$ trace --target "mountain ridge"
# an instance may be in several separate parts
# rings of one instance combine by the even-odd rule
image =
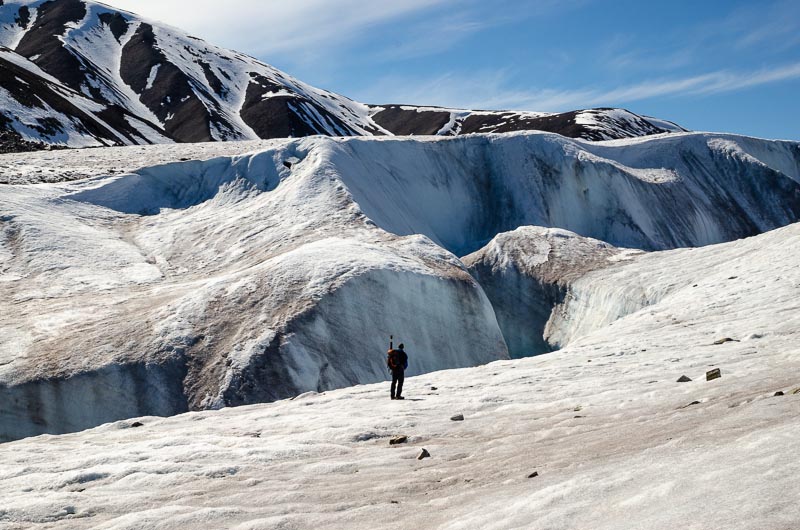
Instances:
[[[316,135],[339,136],[457,134],[542,130],[590,140],[603,140],[684,130],[664,120],[649,120],[626,110],[605,108],[559,113],[503,111],[481,111],[405,105],[368,105],[310,85],[245,54],[217,47],[178,29],[90,0],[7,0],[0,5],[0,46],[5,47],[0,65],[8,73],[0,78],[0,109],[0,127],[23,148],[35,144],[78,147],[153,143],[246,140]],[[68,99],[85,99],[78,112],[65,102],[47,108],[53,81],[74,92]],[[17,80],[24,77],[32,94],[20,98]],[[14,141],[5,141],[5,150],[14,150]]]

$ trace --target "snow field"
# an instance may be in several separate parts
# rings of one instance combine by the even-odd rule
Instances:
[[[216,142],[189,144],[167,144],[143,146],[125,146],[94,149],[42,151],[20,154],[0,154],[0,184],[18,184],[53,183],[134,172],[146,167],[175,162],[182,159],[203,161],[222,156],[233,156],[257,150],[267,149],[285,140],[255,140],[239,142]]]
[[[304,395],[277,403],[186,414],[170,418],[149,417],[109,424],[83,433],[39,437],[0,445],[0,484],[6,493],[0,520],[10,528],[180,528],[189,525],[200,528],[389,528],[401,524],[423,528],[622,528],[786,529],[800,520],[796,429],[800,402],[798,373],[796,300],[799,283],[795,252],[778,253],[777,248],[797,249],[798,227],[794,225],[746,241],[721,245],[715,253],[688,249],[650,255],[622,265],[647,276],[658,258],[691,264],[739,272],[742,282],[713,279],[692,297],[668,297],[591,334],[560,351],[534,358],[496,362],[475,368],[431,373],[407,379],[406,402],[388,401],[388,383]],[[723,378],[706,382],[703,374],[714,366],[722,369]],[[389,437],[407,434],[409,443],[390,448]],[[779,275],[783,289],[764,289]],[[724,334],[740,341],[712,344]],[[423,446],[432,458],[415,460]],[[463,423],[448,420],[457,412],[465,415]],[[693,382],[675,383],[685,373]]]

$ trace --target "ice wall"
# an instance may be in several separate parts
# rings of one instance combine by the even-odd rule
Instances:
[[[551,351],[560,345],[551,341],[546,330],[556,308],[563,304],[566,298],[574,295],[571,289],[573,283],[593,270],[610,266],[642,252],[619,249],[601,241],[582,237],[562,229],[552,229],[537,227],[521,227],[513,231],[499,234],[485,247],[463,258],[465,264],[489,297],[512,358],[526,357]]]
[[[383,229],[400,234],[421,233],[460,256],[479,249],[498,233],[528,225],[561,228],[622,247],[652,250],[707,245],[752,235],[800,220],[800,146],[795,142],[780,142],[706,133],[673,134],[665,137],[596,143],[578,141],[547,133],[523,133],[507,135],[479,135],[437,141],[412,139],[371,140],[353,139],[338,144],[331,155],[331,163],[365,214]]]
[[[0,326],[0,389],[6,405],[0,419],[0,434],[5,440],[40,433],[67,432],[130,416],[159,415],[279,399],[307,392],[386,380],[385,355],[390,334],[406,343],[411,357],[409,374],[481,364],[509,356],[489,300],[457,258],[421,235],[397,236],[379,229],[362,215],[341,181],[328,172],[329,149],[312,139],[249,156],[147,168],[134,174],[54,186],[14,186],[4,197],[2,272],[3,316]]]
[[[0,410],[0,443],[45,433],[56,434],[78,431],[121,419],[148,415],[169,416],[188,411],[182,384],[186,369],[180,359],[167,364],[143,363],[120,364],[110,363],[97,369],[63,377],[55,376],[45,377],[18,384],[6,381],[0,384],[0,400],[4,404]]]
[[[798,223],[757,236],[707,247],[649,252],[616,248],[601,242],[558,230],[527,227],[499,235],[485,247],[463,259],[471,273],[479,280],[492,304],[512,357],[535,355],[572,345],[598,333],[614,338],[615,323],[630,315],[642,312],[657,313],[664,325],[679,326],[689,312],[720,311],[720,293],[728,293],[726,303],[734,304],[740,299],[744,290],[769,299],[773,283],[784,284],[786,279],[779,273],[763,276],[763,269],[770,259],[786,262],[787,242],[797,239]],[[718,321],[721,336],[728,333],[726,320]],[[662,303],[681,311],[664,311]],[[709,343],[722,337],[708,338]]]

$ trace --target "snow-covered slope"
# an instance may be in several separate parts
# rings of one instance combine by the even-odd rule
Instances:
[[[0,151],[23,151],[49,144],[77,147],[90,147],[123,144],[154,143],[169,143],[170,141],[158,127],[117,106],[102,105],[67,87],[31,62],[8,49],[0,48],[0,133]]]
[[[584,237],[568,231],[525,226],[516,230],[499,234],[484,247],[462,259],[489,296],[512,357],[535,355],[565,346],[575,339],[658,300],[666,294],[655,287],[661,275],[670,275],[677,279],[686,274],[693,274],[696,279],[703,276],[704,271],[691,271],[680,264],[649,268],[656,277],[643,279],[628,262],[649,258],[636,251],[614,247],[603,241]],[[698,161],[697,152],[677,146],[674,138],[650,142],[629,141],[612,143],[614,153],[601,152],[623,163],[656,168],[664,161],[658,151],[670,145],[675,148],[674,156],[688,165],[683,170],[661,169],[662,174],[673,174],[676,179],[654,180],[670,187],[676,183],[708,192],[713,185],[705,176],[733,175],[733,169],[712,168]],[[775,144],[740,138],[705,137],[713,153],[710,158],[718,160],[728,157],[741,161],[755,162],[754,155],[761,157],[758,166],[776,168],[791,184],[775,199],[797,205],[798,158],[796,145],[783,156],[773,158]],[[726,231],[718,221],[708,221],[716,215],[703,207],[709,202],[707,196],[693,207],[679,206],[661,222],[662,226],[669,226],[668,216],[673,216],[672,227],[679,232],[700,234],[713,239],[697,240],[686,246],[706,245]],[[759,200],[739,202],[730,192],[734,187],[764,186],[766,180],[760,177],[750,181],[740,170],[736,178],[738,185],[723,184],[730,201],[720,200],[717,207],[723,217],[733,209],[754,212],[766,204]],[[655,210],[667,211],[669,203],[675,205],[675,189],[650,205],[639,203],[651,218],[658,215]],[[596,228],[582,233],[624,246],[647,247]],[[684,223],[696,215],[700,226],[690,227]],[[700,181],[682,178],[680,174],[704,176]],[[638,226],[652,226],[651,221],[640,221]],[[778,205],[772,200],[766,200],[770,208]],[[670,263],[662,254],[659,263]],[[557,224],[562,228],[572,228],[564,224]],[[614,275],[614,280],[605,279],[609,275]],[[626,207],[633,202],[628,197]],[[723,236],[721,240],[736,238]]]
[[[738,266],[724,266],[730,255],[722,253],[716,258],[718,247],[705,247],[695,252],[704,259],[688,258],[686,253],[681,251],[646,254],[641,251],[617,248],[607,243],[562,230],[536,227],[521,227],[516,230],[499,234],[483,248],[462,259],[470,272],[480,283],[491,301],[512,357],[526,357],[561,348],[600,328],[607,326],[618,319],[652,305],[690,285],[705,297],[704,286],[716,285],[727,278],[715,278],[715,271],[722,270],[724,275],[737,270]],[[737,249],[739,244],[751,249],[753,241],[730,244],[727,249]],[[731,276],[726,280],[737,280],[739,276]]]
[[[381,132],[368,118],[368,108],[341,96],[312,87],[250,57],[214,46],[173,28],[89,0],[9,0],[0,5],[0,43],[36,64],[41,70],[90,100],[108,114],[131,114],[163,131],[165,135],[176,141],[234,140],[323,134],[332,135],[360,135]],[[79,145],[44,136],[43,141]],[[137,144],[160,140],[148,137]]]
[[[607,140],[659,134],[669,132],[687,132],[682,128],[671,122],[640,116],[623,109],[601,108],[558,113],[471,110],[403,105],[374,105],[371,111],[372,119],[379,125],[397,135],[442,135],[449,136],[474,133],[501,133],[528,130],[537,130],[557,133],[565,136],[590,140]]]
[[[311,86],[251,57],[214,46],[182,31],[90,0],[7,0],[0,4],[0,49],[5,48],[0,58],[0,128],[3,150],[31,148],[23,141],[74,147],[112,145],[299,137],[319,134],[333,136],[431,134],[451,135],[478,132],[504,132],[520,130],[543,130],[596,141],[683,130],[667,121],[650,120],[621,109],[597,109],[559,114],[527,112],[474,111],[393,105],[369,106],[334,93]]]
[[[799,145],[723,135],[694,134],[597,144],[544,133],[448,138],[309,138],[207,148],[178,145],[47,153],[21,166],[28,182],[47,181],[52,183],[5,186],[0,199],[0,395],[8,406],[0,410],[0,428],[5,439],[45,432],[63,432],[139,414],[173,414],[184,410],[250,403],[383,379],[386,336],[393,334],[411,347],[414,373],[479,364],[509,355],[490,300],[456,255],[477,249],[499,233],[527,225],[558,227],[627,247],[670,248],[730,240],[789,224],[800,218]],[[138,153],[116,169],[129,171],[161,150],[167,158],[205,158],[136,169],[133,173],[58,183],[60,171],[71,179],[82,164],[109,168],[127,154]],[[237,146],[262,150],[247,154],[230,151]],[[35,162],[58,169],[37,174]]]
[[[589,528],[596,530],[696,528],[706,530],[788,530],[800,521],[797,419],[800,414],[800,312],[796,311],[800,287],[800,224],[752,238],[712,247],[650,254],[628,262],[624,277],[597,275],[596,289],[610,289],[623,280],[666,294],[652,304],[590,334],[561,351],[529,359],[496,362],[477,368],[439,372],[406,379],[406,402],[388,401],[388,383],[306,395],[272,404],[191,413],[167,419],[151,417],[112,423],[84,433],[41,437],[0,445],[1,522],[10,529],[41,528],[177,529],[182,528],[350,528],[532,529]],[[705,372],[720,367],[722,378],[705,382]],[[407,443],[389,446],[390,437],[407,435]],[[416,460],[423,447],[431,457]],[[686,374],[692,382],[675,382]],[[462,413],[463,422],[449,419]]]

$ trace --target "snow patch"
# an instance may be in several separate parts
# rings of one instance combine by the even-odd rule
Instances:
[[[157,77],[161,65],[160,63],[153,66],[150,72],[146,83],[145,90],[148,90],[152,88],[155,81]]]

